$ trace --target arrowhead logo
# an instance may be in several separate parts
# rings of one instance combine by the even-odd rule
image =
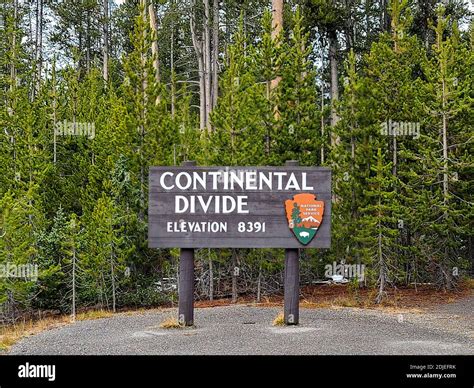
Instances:
[[[285,209],[289,227],[295,236],[301,244],[306,245],[310,243],[315,236],[322,222],[324,211],[324,201],[317,201],[314,194],[305,193],[294,195],[292,200],[285,200]]]

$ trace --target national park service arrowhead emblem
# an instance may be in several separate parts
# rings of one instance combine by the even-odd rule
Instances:
[[[324,202],[316,200],[316,196],[313,194],[304,193],[300,194],[294,195],[292,200],[286,200],[285,203],[286,214],[289,227],[293,232],[295,236],[301,244],[306,245],[310,243],[315,236],[323,220],[324,208]]]

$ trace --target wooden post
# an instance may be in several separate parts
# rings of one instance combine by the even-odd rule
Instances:
[[[194,249],[190,248],[181,248],[180,251],[179,274],[179,288],[178,319],[180,324],[184,326],[192,326],[194,323]],[[182,166],[195,166],[197,162],[193,161],[185,161]]]
[[[299,325],[299,250],[294,248],[292,249],[285,249],[285,264],[284,287],[284,321],[286,325]],[[285,163],[286,166],[298,166],[298,161],[290,160]]]
[[[179,276],[179,307],[178,311],[179,323],[184,326],[193,326],[194,310],[194,249],[182,248],[180,251]]]

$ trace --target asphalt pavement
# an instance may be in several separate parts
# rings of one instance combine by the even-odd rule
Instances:
[[[415,354],[434,355],[474,354],[474,321],[471,316],[474,309],[474,297],[448,307],[435,309],[421,313],[342,308],[300,309],[300,326],[276,327],[271,323],[281,309],[240,305],[195,309],[195,327],[180,329],[163,329],[158,326],[166,317],[176,313],[176,309],[156,310],[140,313],[121,313],[109,318],[76,322],[69,325],[49,330],[23,339],[11,348],[10,354],[47,355],[116,355],[120,354],[179,355],[312,355],[320,354],[369,355],[411,355]]]

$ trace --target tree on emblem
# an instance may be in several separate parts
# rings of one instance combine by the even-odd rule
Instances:
[[[301,222],[300,210],[298,204],[294,202],[293,207],[292,216],[292,220],[295,226],[298,226]]]

